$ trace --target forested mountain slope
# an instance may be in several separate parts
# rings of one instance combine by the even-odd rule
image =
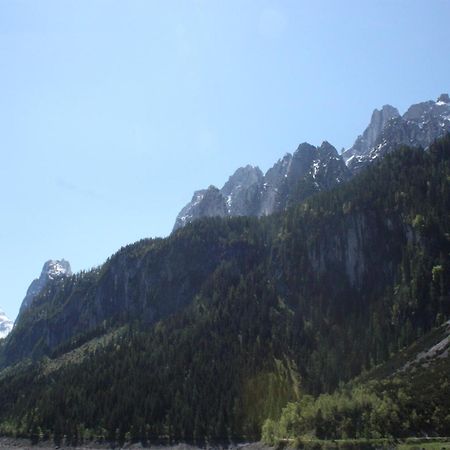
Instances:
[[[296,442],[316,440],[351,439],[405,438],[414,436],[427,439],[438,436],[448,436],[450,431],[450,356],[450,322],[446,322],[427,333],[410,346],[395,354],[386,362],[363,374],[331,394],[322,394],[316,398],[306,395],[298,401],[287,404],[278,420],[267,419],[263,427],[263,441],[273,445],[289,438]]]
[[[10,367],[0,373],[0,419],[4,431],[19,430],[27,434],[30,429],[75,436],[88,432],[114,438],[168,436],[181,439],[258,437],[265,418],[277,419],[286,402],[301,399],[305,393],[314,394],[333,391],[340,383],[379,363],[450,317],[450,136],[432,145],[429,151],[405,148],[388,155],[342,186],[314,196],[283,213],[262,218],[225,218],[203,219],[182,228],[164,240],[145,240],[122,249],[98,269],[53,283],[34,302],[0,349],[4,367],[25,357],[50,357],[39,362]],[[64,353],[105,332],[109,335],[104,344],[62,362]]]

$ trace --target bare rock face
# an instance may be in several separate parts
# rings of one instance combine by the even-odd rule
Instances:
[[[306,143],[301,143],[293,154],[287,154],[274,165],[265,175],[260,209],[257,215],[261,216],[284,210],[288,206],[304,199],[313,193],[328,189],[350,178],[350,174],[341,157],[332,145],[324,141],[319,148]]]
[[[293,156],[288,152],[284,157],[278,160],[273,167],[268,170],[265,175],[261,194],[261,203],[258,208],[258,215],[267,215],[280,210],[283,208],[282,199],[284,192],[283,188],[291,166]]]
[[[388,121],[394,118],[401,117],[397,109],[390,105],[384,105],[381,110],[376,109],[373,111],[370,123],[364,131],[362,135],[358,136],[353,146],[344,152],[342,156],[346,162],[354,155],[367,155],[373,147]]]
[[[237,169],[233,175],[227,181],[220,191],[225,199],[227,207],[227,214],[231,216],[256,215],[258,211],[258,206],[260,201],[261,191],[264,176],[259,168],[248,165],[244,167]]]
[[[39,278],[33,280],[28,289],[25,297],[23,301],[19,312],[19,316],[30,307],[35,298],[38,296],[51,280],[53,280],[72,275],[70,263],[62,258],[61,260],[49,260],[44,265]]]
[[[426,148],[435,140],[450,131],[450,98],[447,94],[443,94],[435,101],[427,101],[412,105],[403,116],[398,115],[396,108],[388,107],[383,119],[375,110],[371,122],[362,136],[358,137],[354,145],[343,153],[344,160],[351,171],[355,173],[374,161],[402,145]]]
[[[228,215],[227,205],[226,204],[225,199],[219,190],[215,186],[211,186],[207,189],[201,190],[195,192],[191,201],[181,210],[176,219],[174,230],[182,227],[201,217],[224,217]]]
[[[331,144],[324,142],[319,148],[307,143],[300,144],[296,151],[292,154],[288,153],[274,164],[264,175],[259,168],[248,165],[239,169],[232,175],[221,189],[211,187],[207,190],[196,191],[190,202],[182,210],[177,217],[174,229],[175,230],[201,217],[224,216],[262,216],[281,211],[294,202],[305,198],[312,193],[325,189],[329,189],[335,185],[349,178],[350,173],[342,158]]]
[[[8,318],[4,312],[0,309],[0,339],[4,338],[9,334],[13,327],[13,322]]]
[[[330,189],[340,183],[347,181],[350,177],[350,173],[345,165],[343,159],[332,145],[326,141],[324,141],[321,146],[317,148],[317,154],[313,164],[313,171],[312,175],[315,181],[319,186],[321,190],[325,190]]]

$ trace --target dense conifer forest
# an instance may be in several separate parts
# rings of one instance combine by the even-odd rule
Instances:
[[[398,352],[442,326],[450,317],[450,135],[434,143],[428,151],[402,147],[339,187],[296,202],[284,213],[262,218],[200,219],[164,239],[140,241],[120,250],[101,267],[56,283],[45,290],[0,349],[3,370],[0,374],[0,433],[30,436],[44,435],[58,440],[64,435],[74,442],[94,438],[123,441],[164,439],[193,441],[259,439],[262,434],[266,442],[312,434],[319,438],[403,436],[429,434],[450,435],[448,360],[428,372],[391,377],[376,376],[348,384],[344,384],[394,358]],[[424,386],[428,376],[434,381],[428,395],[417,396],[417,385]],[[82,332],[79,323],[90,324]]]

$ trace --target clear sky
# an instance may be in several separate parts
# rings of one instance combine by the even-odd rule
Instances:
[[[338,148],[349,147],[366,126],[373,109],[389,102],[403,112],[410,104],[430,99],[450,90],[450,0],[303,0],[281,1],[259,0],[160,0],[0,0],[0,168],[1,228],[0,307],[14,320],[29,283],[38,276],[45,260],[65,257],[76,271],[98,265],[121,246],[145,237],[169,235],[178,211],[191,199],[193,191],[213,184],[220,187],[237,167],[250,163],[266,171],[276,160],[305,140],[316,145],[326,139]]]

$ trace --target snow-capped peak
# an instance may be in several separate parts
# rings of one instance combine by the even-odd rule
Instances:
[[[19,316],[31,305],[33,301],[43,290],[50,281],[73,275],[72,274],[70,263],[62,258],[61,260],[48,260],[44,265],[39,278],[34,280],[29,287],[20,309]]]
[[[4,338],[9,334],[13,327],[13,323],[6,315],[3,310],[0,309],[0,339]]]
[[[448,94],[441,94],[438,98],[436,102],[436,105],[442,106],[450,104],[450,98]]]
[[[71,270],[70,265],[67,260],[61,259],[63,260],[50,260],[45,263],[42,272],[47,274],[49,279],[61,278],[59,277],[71,275]]]

